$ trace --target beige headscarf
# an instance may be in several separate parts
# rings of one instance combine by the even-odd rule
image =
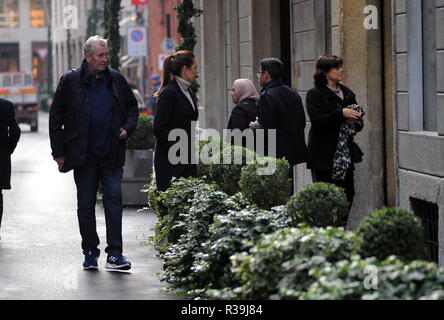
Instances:
[[[260,98],[259,95],[254,85],[251,80],[247,79],[239,79],[234,82],[233,87],[235,90],[236,97],[238,98],[238,103],[245,99],[249,98],[253,99],[257,102]]]

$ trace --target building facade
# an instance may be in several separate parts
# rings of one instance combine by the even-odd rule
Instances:
[[[167,55],[174,52],[180,41],[180,38],[177,32],[178,22],[176,18],[177,13],[173,8],[180,3],[180,0],[156,0],[154,1],[149,1],[147,6],[148,14],[148,19],[147,23],[149,34],[149,42],[148,46],[149,50],[148,56],[147,75],[148,78],[155,74],[162,76],[163,62]]]
[[[49,58],[48,45],[48,34],[49,12],[48,1],[44,0],[0,0],[0,72],[23,72],[32,73],[35,82],[38,87],[43,87],[47,81],[48,77],[47,63]]]
[[[366,109],[366,129],[356,137],[365,154],[364,161],[357,165],[355,180],[357,193],[350,217],[349,227],[354,230],[369,213],[384,206],[397,206],[411,210],[421,217],[426,227],[429,260],[444,262],[444,30],[444,0],[355,0],[195,0],[196,6],[204,10],[204,14],[195,21],[199,36],[199,43],[196,49],[200,67],[200,81],[201,127],[221,130],[226,127],[233,106],[229,94],[232,82],[239,78],[250,78],[260,90],[256,74],[261,58],[279,57],[286,65],[285,83],[297,89],[305,102],[306,92],[313,87],[313,77],[316,57],[329,52],[344,57],[346,75],[345,84],[355,92],[359,103]],[[310,173],[304,164],[295,167],[296,190],[312,182]],[[311,126],[307,115],[307,135]]]
[[[83,59],[83,48],[86,38],[86,30],[88,22],[88,14],[91,7],[91,1],[71,0],[51,0],[51,16],[52,62],[52,87],[54,91],[61,76],[68,71],[79,67]]]

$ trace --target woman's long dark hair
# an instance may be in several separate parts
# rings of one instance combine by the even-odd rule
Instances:
[[[343,59],[335,55],[321,55],[316,61],[316,71],[314,75],[315,86],[318,87],[326,86],[328,83],[327,74],[333,69],[337,68],[342,67],[343,63]]]
[[[158,91],[154,96],[159,96],[162,91],[167,84],[171,81],[172,76],[180,76],[182,70],[184,66],[191,68],[195,61],[195,56],[191,51],[187,50],[182,50],[170,55],[165,59],[163,69],[163,77],[161,85]]]

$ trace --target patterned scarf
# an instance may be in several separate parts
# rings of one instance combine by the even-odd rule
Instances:
[[[346,122],[341,125],[339,137],[335,155],[334,160],[333,169],[333,173],[332,178],[335,180],[340,180],[344,181],[346,177],[346,174],[352,162],[350,154],[349,137],[357,134],[356,130],[355,125],[351,125]],[[346,107],[347,108],[355,110],[361,113],[361,118],[357,122],[358,124],[363,125],[363,117],[365,113],[362,107],[358,105],[354,104]]]

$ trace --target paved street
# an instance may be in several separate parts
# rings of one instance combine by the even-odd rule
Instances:
[[[81,241],[76,214],[76,195],[72,173],[60,174],[51,158],[48,134],[48,113],[40,113],[39,133],[30,133],[28,126],[22,125],[22,138],[13,157],[13,174],[12,181],[13,191],[4,191],[5,207],[2,228],[0,232],[0,299],[148,299],[178,299],[161,291],[166,286],[161,283],[156,275],[162,268],[162,261],[151,247],[141,246],[144,236],[151,235],[156,216],[151,213],[138,213],[136,209],[125,209],[123,223],[124,254],[134,264],[131,273],[108,272],[104,268],[106,257],[104,250],[106,246],[106,234],[103,210],[101,206],[97,206],[97,219],[101,253],[98,272],[85,272],[82,268],[83,257],[80,246]]]

